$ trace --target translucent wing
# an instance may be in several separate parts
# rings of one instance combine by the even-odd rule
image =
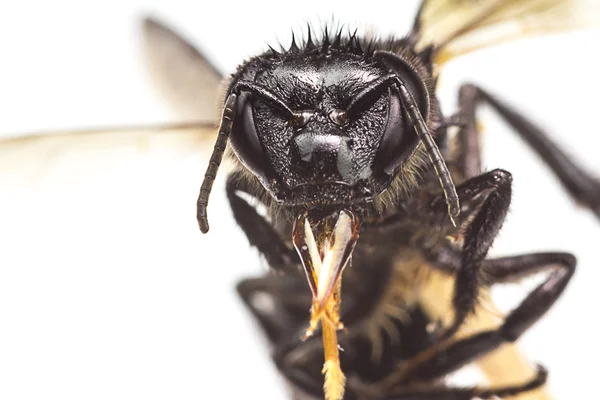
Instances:
[[[30,135],[0,140],[0,174],[3,184],[9,184],[11,188],[27,187],[50,181],[60,183],[60,180],[70,181],[88,178],[99,172],[119,167],[128,160],[152,157],[168,157],[196,155],[197,159],[202,160],[202,154],[210,149],[210,138],[217,129],[201,126],[196,129],[166,130],[156,129],[152,131],[140,129],[46,133],[42,135]]]
[[[107,244],[112,241],[109,232],[119,226],[134,233],[136,224],[156,223],[158,214],[166,211],[160,206],[175,202],[186,209],[190,228],[197,229],[194,223],[194,204],[211,146],[203,139],[211,130],[187,130],[182,131],[147,132],[143,131],[119,132],[70,133],[8,139],[0,142],[0,197],[1,201],[0,218],[3,222],[0,231],[0,239],[6,247],[1,257],[11,257],[11,250],[35,243],[51,244],[53,253],[63,246],[66,255],[77,240],[96,238]],[[9,263],[22,262],[16,253]],[[73,235],[74,230],[81,232],[82,236]],[[148,220],[140,221],[145,213]],[[148,207],[143,214],[138,213]]]
[[[600,24],[600,3],[593,0],[424,0],[418,21],[420,25],[417,44],[422,49],[433,44],[436,48],[436,61],[441,64],[451,59],[478,49],[524,36],[551,33],[593,26]]]
[[[197,120],[203,122],[216,122],[219,116],[221,105],[219,93],[223,75],[206,57],[179,35],[156,19],[150,17],[143,20],[143,51],[148,69],[156,87],[164,97],[168,106],[172,107],[178,119],[187,120]]]
[[[178,35],[155,19],[148,18],[143,21],[144,46],[147,64],[161,92],[178,116],[196,122],[171,125],[167,127],[136,127],[70,132],[46,132],[42,134],[28,134],[0,141],[0,193],[3,203],[12,205],[2,207],[3,221],[12,220],[18,227],[18,220],[27,221],[33,219],[40,223],[47,218],[48,199],[55,198],[54,211],[61,209],[67,214],[72,207],[82,207],[91,212],[110,204],[121,207],[115,199],[131,199],[144,192],[140,186],[147,185],[144,197],[155,199],[168,195],[156,180],[170,175],[173,167],[187,163],[188,167],[169,178],[166,184],[187,192],[184,197],[191,207],[197,194],[213,143],[219,113],[217,95],[222,76],[205,57]],[[23,207],[23,202],[38,201],[47,205],[41,208],[33,203]],[[184,173],[189,175],[187,180],[183,180]],[[191,223],[194,214],[190,207]]]

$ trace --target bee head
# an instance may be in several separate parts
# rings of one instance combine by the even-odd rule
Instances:
[[[456,215],[458,208],[454,187],[447,168],[430,132],[439,121],[430,66],[403,41],[391,41],[381,48],[370,46],[365,51],[354,34],[343,40],[340,32],[332,41],[326,33],[322,43],[314,44],[310,38],[299,48],[294,41],[288,50],[281,52],[272,50],[253,58],[241,65],[233,76],[226,94],[226,102],[218,141],[198,201],[198,219],[202,232],[208,231],[206,207],[211,186],[228,138],[234,154],[244,167],[255,176],[272,198],[295,214],[304,213],[324,215],[350,210],[360,215],[368,203],[375,200],[390,188],[408,187],[415,182],[411,173],[398,173],[406,166],[424,162],[421,157],[415,157],[420,142],[434,164],[448,202],[450,215]]]
[[[395,54],[380,52],[357,52],[352,38],[351,42],[307,47],[280,53],[270,52],[244,65],[230,86],[230,93],[238,93],[230,141],[234,153],[244,166],[256,176],[267,191],[282,205],[308,210],[353,208],[372,200],[387,189],[400,168],[416,150],[419,140],[411,120],[406,113],[406,105],[401,94],[399,85],[403,85],[411,94],[421,115],[427,120],[429,113],[429,95],[426,85],[408,62]]]

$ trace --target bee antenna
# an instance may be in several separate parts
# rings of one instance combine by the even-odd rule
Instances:
[[[208,201],[212,187],[231,133],[236,112],[236,101],[237,97],[236,93],[231,93],[228,97],[223,110],[217,139],[215,143],[211,157],[200,190],[199,196],[197,202],[197,218],[200,229],[202,233],[207,233],[209,229],[207,214],[207,207]]]
[[[441,153],[434,140],[418,108],[416,101],[404,83],[396,76],[396,81],[399,87],[400,94],[407,111],[408,116],[420,139],[424,144],[428,155],[433,165],[435,171],[439,179],[448,207],[448,212],[452,223],[456,227],[455,219],[458,215],[460,211],[460,206],[457,192],[450,173]]]
[[[452,178],[445,161],[428,127],[426,122],[429,118],[429,109],[430,105],[429,92],[426,84],[412,65],[404,59],[398,55],[389,51],[377,51],[373,54],[378,58],[394,72],[388,78],[397,84],[402,102],[407,112],[410,122],[414,128],[419,138],[424,145],[427,153],[440,182],[448,207],[448,214],[453,225],[456,226],[455,219],[458,215],[460,211],[460,206],[458,196]],[[405,80],[411,83],[417,88],[424,97],[424,102],[422,106],[424,110],[425,118],[424,118],[411,92],[407,87]]]

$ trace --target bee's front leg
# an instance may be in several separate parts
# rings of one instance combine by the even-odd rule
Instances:
[[[511,200],[511,190],[512,178],[509,172],[501,170],[494,170],[470,179],[457,187],[457,191],[462,209],[459,217],[462,223],[459,227],[463,232],[463,243],[460,258],[460,267],[456,270],[453,301],[453,306],[455,313],[454,321],[442,335],[441,339],[448,339],[456,333],[468,315],[474,311],[481,287],[482,267],[485,258],[505,219]],[[444,212],[441,207],[436,207],[437,212]],[[442,203],[438,201],[433,204]]]
[[[227,195],[235,220],[245,234],[249,241],[251,246],[256,247],[260,253],[264,256],[270,268],[276,270],[281,270],[291,266],[296,266],[300,263],[296,252],[285,244],[281,237],[264,217],[258,213],[255,207],[251,206],[248,202],[238,195],[238,192],[250,193],[247,189],[236,175],[233,174],[228,177],[226,184]]]

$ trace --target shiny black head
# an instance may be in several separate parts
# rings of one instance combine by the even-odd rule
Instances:
[[[343,40],[340,33],[333,41],[326,37],[319,46],[308,42],[301,50],[293,44],[289,50],[281,53],[271,51],[242,65],[229,90],[239,92],[231,136],[231,144],[236,155],[251,172],[258,177],[264,187],[283,205],[296,206],[307,209],[346,206],[371,200],[388,188],[399,166],[414,152],[419,141],[412,124],[405,112],[397,84],[403,81],[419,101],[420,112],[426,119],[429,109],[427,88],[414,68],[400,57],[380,54],[373,48],[363,50],[354,35]]]
[[[261,183],[264,188],[283,206],[309,211],[349,208],[360,208],[390,188],[402,167],[411,162],[421,140],[427,135],[435,148],[429,129],[434,125],[437,106],[432,100],[433,82],[430,65],[402,41],[374,42],[369,45],[361,44],[354,34],[344,37],[341,32],[332,38],[326,34],[320,43],[314,44],[310,38],[300,47],[293,43],[289,49],[279,52],[271,50],[244,63],[233,77],[227,92],[227,101],[220,136],[230,135],[231,146],[237,158]]]

